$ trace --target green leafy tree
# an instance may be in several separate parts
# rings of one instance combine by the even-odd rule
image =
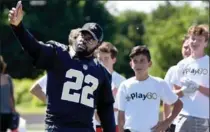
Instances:
[[[182,6],[173,6],[161,5],[149,15],[145,24],[146,26],[145,42],[148,43],[151,51],[153,63],[153,65],[150,71],[152,75],[163,77],[170,66],[177,64],[177,62],[181,60],[182,58],[181,52],[182,40],[185,34],[186,34],[189,27],[195,24],[199,24],[208,23],[208,12],[204,10],[196,8],[192,8],[190,5],[186,4]]]
[[[114,40],[112,41],[111,42],[118,48],[119,52],[118,60],[116,66],[117,71],[124,74],[124,76],[129,77],[133,75],[133,72],[130,67],[129,63],[130,57],[129,59],[129,54],[132,48],[137,45],[144,45],[143,36],[145,32],[144,25],[144,20],[146,17],[147,16],[143,13],[134,11],[128,11],[130,10],[123,12],[120,15],[116,17],[117,25],[117,32],[116,32]]]
[[[23,1],[23,9],[25,12],[24,21],[23,19],[24,26],[28,28],[33,35],[39,40],[45,42],[49,40],[55,40],[64,44],[68,44],[68,36],[71,29],[77,28],[82,26],[86,22],[98,22],[104,29],[105,39],[112,39],[114,33],[116,28],[115,25],[116,25],[113,17],[107,10],[104,6],[105,2],[102,2],[94,0],[81,1],[73,0],[50,0],[41,6],[32,6],[31,1]],[[16,5],[16,1],[10,2],[12,1],[5,1],[1,3],[1,7],[0,18],[1,16],[0,22],[1,34],[0,33],[2,43],[1,44],[1,53],[5,59],[8,64],[7,72],[11,74],[14,78],[21,78],[26,77],[35,78],[44,71],[34,69],[32,65],[32,59],[27,53],[23,51],[19,44],[17,40],[12,33],[7,21],[7,15],[10,8]]]

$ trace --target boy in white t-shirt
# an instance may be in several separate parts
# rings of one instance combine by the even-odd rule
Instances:
[[[96,52],[96,55],[99,60],[100,60],[105,67],[112,75],[112,88],[113,96],[115,97],[119,87],[121,83],[121,82],[125,80],[125,77],[124,77],[115,71],[114,70],[114,64],[115,64],[117,60],[117,56],[118,52],[117,48],[109,42],[103,42],[98,48]],[[94,123],[96,128],[96,132],[102,132],[102,128],[100,124],[100,120],[98,119],[97,114],[95,114]],[[118,111],[117,110],[117,105],[115,101],[114,107],[115,115],[115,121],[117,126],[118,123],[117,120]],[[118,128],[116,125],[116,131],[117,132],[118,132]]]
[[[183,59],[184,58],[186,58],[190,56],[191,52],[189,45],[189,41],[187,41],[189,37],[189,36],[186,35],[183,40],[182,43],[182,47],[181,51]],[[167,72],[164,79],[168,84],[170,87],[172,91],[173,89],[173,83],[170,81],[172,81],[172,77],[175,75],[176,69],[176,65],[172,66],[171,66]],[[163,110],[164,108],[163,115],[163,119],[166,119],[164,118],[168,117],[171,112],[170,106],[164,103],[163,104]]]
[[[165,131],[175,118],[178,114],[182,108],[182,102],[178,98],[178,96],[171,91],[167,83],[163,79],[149,75],[148,72],[149,67],[152,65],[150,53],[147,47],[143,46],[137,46],[132,49],[130,56],[131,60],[130,62],[131,68],[134,70],[135,76],[121,83],[120,87],[117,94],[117,102],[119,113],[118,118],[119,132],[149,132],[154,131],[156,132]],[[164,121],[159,121],[159,115],[160,101],[162,100],[170,105],[174,105],[174,107],[171,115],[169,115]]]
[[[172,78],[172,82],[176,91],[177,95],[182,99],[184,106],[179,116],[176,121],[176,132],[209,132],[209,56],[205,54],[205,49],[208,44],[209,35],[208,26],[202,25],[192,26],[188,31],[189,39],[188,39],[190,46],[191,52],[191,56],[187,58],[180,61],[177,65],[176,73],[174,77]]]

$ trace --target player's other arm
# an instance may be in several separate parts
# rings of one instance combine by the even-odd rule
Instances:
[[[55,53],[54,52],[53,46],[42,44],[37,41],[24,27],[22,23],[23,16],[22,5],[21,1],[20,0],[17,4],[16,8],[11,8],[13,9],[9,11],[8,19],[13,31],[13,32],[20,42],[20,43],[24,50],[26,50],[29,54],[34,60],[34,64],[39,68],[46,69],[52,66],[53,58]],[[40,58],[42,58],[42,61],[43,65],[38,64]],[[45,59],[48,58],[47,61],[44,61],[43,60],[47,60]]]
[[[104,132],[115,132],[116,128],[114,117],[114,112],[113,107],[114,99],[112,94],[111,85],[111,75],[104,69],[105,78],[104,81],[103,85],[100,87],[99,92],[99,100],[97,102],[97,112],[101,122],[102,127]]]

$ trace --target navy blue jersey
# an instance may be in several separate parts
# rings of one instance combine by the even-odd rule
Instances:
[[[107,117],[106,112],[106,106],[110,106],[113,112],[113,107],[114,99],[112,95],[111,86],[111,75],[107,71],[96,59],[92,58],[78,58],[77,56],[71,55],[69,51],[69,47],[54,41],[47,42],[46,44],[42,44],[35,40],[32,35],[24,29],[22,25],[19,25],[19,27],[12,27],[15,33],[24,49],[32,56],[34,60],[34,64],[37,68],[46,69],[48,77],[47,84],[47,103],[46,124],[51,125],[55,125],[69,127],[76,127],[91,128],[93,127],[92,120],[95,108],[97,108],[102,121],[102,125],[106,126],[108,131],[108,123],[103,123],[103,120],[111,121],[109,125],[114,128],[113,126],[112,113],[110,117]]]
[[[78,58],[75,56],[71,56],[68,48],[56,42],[51,42],[51,44],[54,43],[53,47],[55,51],[56,55],[55,57],[50,57],[46,58],[40,57],[40,62],[39,67],[46,66],[45,62],[50,66],[48,71],[47,94],[48,99],[47,112],[47,116],[46,121],[50,123],[52,122],[68,124],[75,123],[80,123],[85,125],[83,126],[92,126],[92,119],[94,111],[97,105],[105,103],[113,103],[113,99],[111,89],[111,75],[107,72],[105,68],[99,64],[97,60],[93,58]],[[43,54],[47,52],[43,49]],[[53,64],[49,64],[50,61]]]

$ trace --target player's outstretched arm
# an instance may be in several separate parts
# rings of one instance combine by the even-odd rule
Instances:
[[[17,37],[20,42],[25,51],[26,50],[29,54],[34,60],[35,64],[37,63],[38,57],[39,59],[41,54],[42,56],[42,58],[48,58],[47,61],[43,61],[42,59],[42,62],[47,62],[48,64],[43,67],[39,67],[37,68],[47,69],[47,66],[49,66],[53,65],[49,63],[52,62],[49,60],[54,60],[49,58],[55,57],[53,56],[54,52],[53,47],[48,45],[49,46],[40,43],[25,29],[22,23],[23,15],[22,5],[21,1],[19,1],[14,9],[14,6],[9,12],[8,16],[8,20],[16,37]],[[42,55],[45,54],[44,56]]]

